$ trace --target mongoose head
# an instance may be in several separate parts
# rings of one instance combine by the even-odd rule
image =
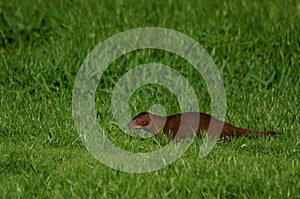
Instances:
[[[138,129],[144,129],[148,127],[151,121],[150,113],[146,112],[143,112],[141,113],[136,116],[128,123],[128,127]]]

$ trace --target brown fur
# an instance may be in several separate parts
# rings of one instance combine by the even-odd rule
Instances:
[[[166,117],[160,116],[145,112],[142,112],[133,118],[131,122],[130,122],[127,127],[139,129],[144,129],[156,134],[158,133],[162,133],[165,135],[171,134],[173,139],[183,138],[188,137],[193,137],[195,132],[199,137],[205,132],[213,136],[218,137],[218,133],[221,129],[220,138],[224,138],[227,136],[235,136],[239,137],[246,136],[255,136],[274,135],[279,133],[272,131],[262,132],[249,130],[237,127],[230,124],[217,119],[208,114],[196,112],[188,112],[180,114],[171,115]]]

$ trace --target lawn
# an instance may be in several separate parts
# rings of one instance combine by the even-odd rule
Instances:
[[[299,104],[300,88],[300,1],[295,0],[235,1],[224,0],[180,1],[87,1],[33,1],[0,1],[0,180],[0,198],[207,198],[300,198],[300,108]],[[97,44],[118,33],[140,27],[162,27],[175,30],[185,34],[199,43],[213,59],[223,79],[226,92],[226,121],[240,127],[256,130],[273,130],[284,134],[272,137],[232,138],[225,141],[219,141],[210,153],[201,160],[198,155],[203,139],[197,137],[183,156],[168,166],[156,171],[145,173],[129,173],[112,169],[94,158],[84,146],[77,132],[72,115],[72,94],[76,75],[84,59]],[[96,109],[99,124],[103,125],[108,138],[119,147],[136,153],[156,151],[167,144],[171,140],[156,137],[146,138],[135,138],[126,134],[115,124],[111,111],[111,99],[114,86],[124,73],[139,65],[149,63],[158,63],[171,66],[183,75],[192,86],[198,99],[200,112],[211,113],[211,101],[207,87],[203,78],[185,59],[172,53],[153,49],[145,49],[131,52],[118,58],[104,71],[96,91]],[[138,88],[130,98],[131,117],[143,111],[151,110],[155,104],[160,104],[168,114],[180,113],[180,107],[175,95],[167,88],[159,85],[151,84]]]

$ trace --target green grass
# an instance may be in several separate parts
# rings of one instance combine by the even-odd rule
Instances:
[[[180,1],[139,1],[128,3],[120,1],[26,1],[0,1],[0,184],[0,198],[9,198],[155,198],[300,198],[300,109],[299,105],[300,87],[300,2],[295,0],[237,1],[192,1],[184,3]],[[111,169],[92,157],[83,145],[77,133],[72,117],[72,90],[77,71],[87,54],[100,42],[117,33],[134,28],[148,26],[165,27],[179,31],[198,41],[212,57],[219,69],[225,84],[227,101],[227,110],[226,121],[244,128],[284,132],[283,136],[233,139],[226,142],[219,141],[212,152],[202,160],[197,157],[202,140],[198,137],[185,154],[171,165],[155,172],[140,174],[131,174]],[[130,151],[143,152],[156,150],[169,141],[156,138],[144,139],[133,138],[123,133],[112,121],[110,99],[114,84],[126,71],[140,64],[155,62],[173,66],[177,70],[191,83],[199,100],[200,111],[210,113],[211,109],[209,94],[202,78],[185,60],[175,55],[157,50],[142,50],[119,57],[105,72],[97,89],[97,112],[111,139],[120,147]],[[160,103],[169,114],[180,112],[176,97],[165,88],[155,85],[149,85],[138,89],[131,98],[132,116],[141,111],[146,111],[154,104]]]

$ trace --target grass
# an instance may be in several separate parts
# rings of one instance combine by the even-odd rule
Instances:
[[[174,1],[143,1],[128,3],[120,1],[26,1],[0,1],[0,103],[0,194],[1,198],[147,198],[299,198],[300,154],[300,109],[299,105],[300,87],[300,18],[299,1],[294,0],[238,1],[192,1],[188,2]],[[219,69],[225,84],[227,100],[227,110],[226,121],[245,128],[261,130],[274,130],[285,133],[281,136],[269,137],[231,139],[227,142],[218,142],[212,152],[202,160],[197,157],[202,140],[198,137],[185,154],[171,165],[160,170],[141,174],[131,174],[111,169],[93,158],[83,145],[77,133],[72,117],[72,90],[77,71],[87,54],[100,42],[117,33],[134,28],[148,26],[156,26],[169,28],[182,32],[199,42],[212,57]],[[173,66],[178,71],[191,83],[199,100],[200,111],[210,113],[210,100],[205,83],[200,75],[183,59],[175,55],[157,50],[143,50],[130,53],[119,58],[105,72],[97,89],[97,112],[100,122],[105,126],[111,140],[120,147],[130,151],[141,152],[156,150],[168,141],[155,138],[145,139],[133,138],[125,134],[113,123],[109,105],[114,83],[128,70],[140,64],[155,62]],[[149,85],[139,89],[132,95],[130,105],[133,116],[139,112],[147,110],[154,104],[161,104],[169,115],[180,111],[176,97],[165,88],[155,85]]]

